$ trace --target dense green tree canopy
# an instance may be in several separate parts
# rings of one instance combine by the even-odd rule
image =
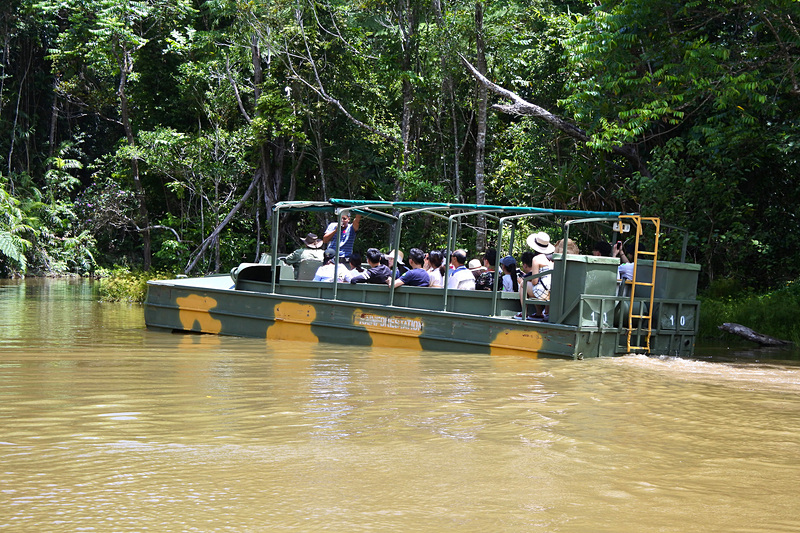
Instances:
[[[800,76],[800,8],[791,0],[617,0],[601,2],[418,0],[251,0],[9,0],[0,7],[0,266],[4,276],[29,270],[86,272],[97,266],[125,265],[206,271],[223,270],[270,247],[293,248],[305,231],[320,231],[324,219],[287,220],[279,242],[269,242],[268,219],[275,201],[335,197],[465,201],[638,211],[690,229],[692,256],[704,266],[704,281],[730,277],[744,286],[769,286],[798,277],[800,241],[797,224]],[[440,236],[436,227],[422,224],[412,230],[416,240],[435,247]],[[461,59],[471,62],[499,90],[486,92]]]

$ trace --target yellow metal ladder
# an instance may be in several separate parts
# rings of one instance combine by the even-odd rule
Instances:
[[[653,328],[652,320],[658,253],[658,249],[660,230],[660,219],[656,217],[643,217],[639,215],[620,215],[620,222],[629,220],[634,229],[635,243],[634,254],[632,259],[633,267],[632,279],[624,282],[630,286],[630,299],[628,313],[627,344],[627,351],[642,350],[650,353],[650,339]],[[652,274],[650,280],[640,280],[637,273],[639,259],[652,259]],[[645,223],[653,232],[653,250],[644,250],[639,247],[643,245],[641,238],[643,236]],[[639,320],[638,330],[646,330],[644,346],[641,340],[642,335],[637,335],[637,344],[631,344],[634,318]],[[636,299],[636,287],[647,287],[649,298],[641,297]],[[647,308],[646,315],[642,309],[645,303]],[[640,305],[635,307],[636,302]]]

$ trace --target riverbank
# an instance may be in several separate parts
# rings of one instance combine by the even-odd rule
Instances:
[[[147,282],[151,280],[170,279],[178,277],[177,273],[164,271],[152,271],[148,272],[136,271],[131,271],[127,269],[116,269],[109,272],[107,276],[100,278],[98,282],[98,290],[101,301],[114,302],[143,303],[147,293]]]
[[[699,297],[701,301],[699,338],[706,340],[722,340],[739,338],[731,334],[720,331],[717,327],[726,322],[737,323],[748,327],[760,333],[791,342],[800,346],[800,282],[793,281],[778,289],[762,294],[742,293],[731,295],[704,294]]]

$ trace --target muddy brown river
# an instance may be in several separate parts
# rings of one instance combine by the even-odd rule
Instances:
[[[0,530],[19,532],[80,531],[111,532],[409,531],[608,532],[800,532],[800,366],[765,354],[735,356],[718,347],[691,360],[637,356],[571,361],[404,351],[151,332],[144,328],[141,306],[98,303],[89,281],[0,281]]]

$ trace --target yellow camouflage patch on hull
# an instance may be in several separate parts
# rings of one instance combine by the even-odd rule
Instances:
[[[189,331],[195,331],[194,324],[198,324],[201,332],[206,333],[219,334],[222,327],[221,321],[213,318],[210,314],[210,310],[217,306],[217,301],[213,298],[200,296],[192,294],[192,295],[177,298],[176,302],[179,307],[180,320],[184,330]]]
[[[274,324],[267,329],[266,336],[267,340],[299,340],[311,342],[319,342],[319,339],[312,332],[311,325],[316,318],[316,311],[313,305],[288,302],[281,302],[274,307]]]
[[[490,344],[490,355],[523,355],[536,358],[539,351],[543,347],[544,340],[542,336],[539,332],[531,330],[522,331],[520,330],[502,330]]]

